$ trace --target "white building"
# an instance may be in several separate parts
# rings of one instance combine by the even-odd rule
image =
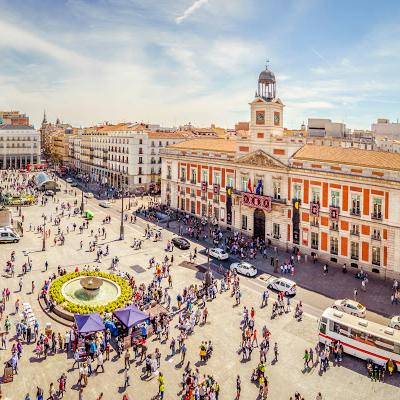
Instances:
[[[15,169],[26,168],[27,164],[36,164],[40,163],[40,133],[31,126],[15,125],[2,124],[0,127],[0,169]]]
[[[389,119],[378,119],[376,123],[371,124],[371,129],[374,134],[375,138],[381,137],[385,137],[393,139],[400,139],[400,123],[398,122],[392,122],[391,123]]]
[[[346,125],[343,123],[339,123],[333,122],[329,119],[315,118],[308,118],[308,124],[307,128],[308,132],[308,136],[313,137],[313,136],[330,137],[344,137],[346,134]]]
[[[161,171],[161,163],[160,148],[185,140],[187,136],[179,132],[159,132],[141,128],[136,125],[124,124],[117,125],[107,125],[95,132],[86,133],[70,139],[69,147],[70,165],[77,173],[84,174],[90,181],[119,188],[124,187],[129,190],[136,189],[147,189],[151,186],[159,183]]]

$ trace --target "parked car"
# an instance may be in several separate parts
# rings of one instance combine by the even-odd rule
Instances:
[[[111,203],[109,201],[105,200],[100,202],[99,201],[99,206],[103,207],[104,208],[109,208],[111,207]]]
[[[46,196],[52,196],[52,198],[55,194],[56,193],[52,190],[46,190],[45,193]]]
[[[73,181],[73,179],[71,178],[67,178],[66,181],[68,183],[72,183]]]
[[[209,253],[210,257],[217,258],[215,259],[222,260],[226,260],[229,258],[229,254],[224,251],[223,249],[219,248],[211,248],[210,250],[209,248]]]
[[[4,228],[0,228],[0,243],[15,243],[19,242],[20,238],[20,236],[10,228],[6,227]]]
[[[175,246],[179,248],[179,249],[186,250],[190,248],[190,243],[187,239],[180,237],[174,237],[172,240],[172,242],[174,245]]]
[[[230,265],[230,269],[232,272],[235,271],[239,274],[244,275],[249,277],[253,277],[257,275],[257,271],[256,267],[251,264],[247,262],[235,262]]]
[[[89,198],[94,198],[94,197],[93,193],[89,192],[85,192],[84,195],[84,197]]]
[[[400,316],[396,316],[392,317],[389,323],[389,327],[400,330]]]
[[[78,183],[76,182],[72,182],[70,186],[73,187],[77,187],[78,185]]]
[[[363,318],[365,318],[366,314],[366,307],[360,303],[357,302],[350,299],[342,299],[335,301],[332,307],[339,310],[349,314]]]
[[[297,287],[296,283],[286,278],[281,277],[283,278],[275,278],[271,279],[268,283],[268,288],[274,290],[281,292],[282,292],[287,296],[291,295],[295,295]]]

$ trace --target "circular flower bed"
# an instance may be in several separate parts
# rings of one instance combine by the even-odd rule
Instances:
[[[108,273],[92,271],[83,271],[81,272],[76,272],[70,273],[56,279],[51,285],[49,291],[50,296],[56,303],[58,305],[67,311],[76,314],[85,314],[95,312],[103,313],[106,312],[111,312],[124,306],[132,299],[133,293],[132,289],[125,279]],[[62,288],[64,284],[70,280],[81,276],[95,276],[111,280],[119,286],[121,291],[117,299],[107,304],[101,305],[81,305],[70,302],[62,295]]]

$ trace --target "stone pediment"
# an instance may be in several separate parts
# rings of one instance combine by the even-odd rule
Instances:
[[[263,150],[256,150],[256,151],[244,156],[243,156],[236,160],[236,164],[243,165],[268,168],[285,168],[286,166],[285,164],[264,152]]]

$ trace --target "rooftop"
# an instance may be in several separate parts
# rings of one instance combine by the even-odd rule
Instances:
[[[167,148],[173,149],[188,150],[198,150],[218,152],[232,153],[236,153],[236,144],[234,140],[225,139],[217,138],[202,138],[200,139],[195,139],[186,141],[168,146]]]
[[[294,154],[293,159],[298,160],[312,161],[345,164],[364,167],[391,170],[400,170],[400,153],[390,153],[382,151],[368,150],[353,148],[334,147],[328,146],[306,144]]]
[[[34,130],[34,127],[30,125],[14,125],[2,124],[4,125],[0,125],[0,130]]]

